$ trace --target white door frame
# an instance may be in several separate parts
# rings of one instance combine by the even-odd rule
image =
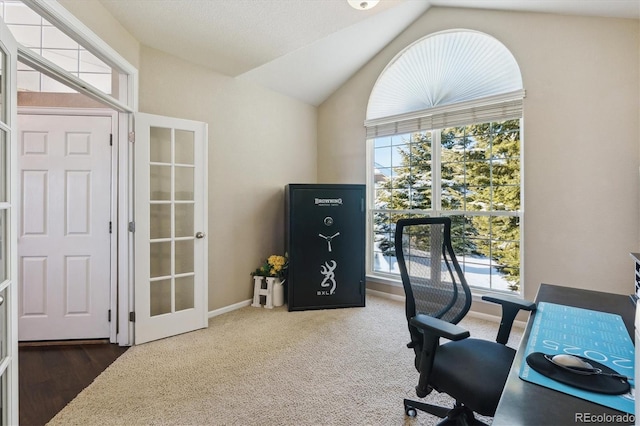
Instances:
[[[129,230],[129,223],[134,221],[133,143],[128,143],[129,136],[134,130],[132,112],[138,111],[138,70],[84,24],[55,0],[21,0],[28,6],[82,45],[99,58],[120,72],[118,100],[97,90],[91,91],[84,87],[75,85],[76,81],[66,72],[48,61],[36,58],[42,67],[49,68],[47,74],[73,87],[77,90],[118,110],[118,127],[117,132],[119,143],[118,170],[118,192],[119,196],[117,213],[118,225],[113,229],[117,235],[117,257],[118,261],[117,280],[117,291],[118,295],[117,310],[112,311],[112,322],[118,323],[117,343],[122,346],[133,344],[133,322],[131,322],[129,313],[133,312],[134,288],[134,235]],[[25,52],[26,48],[18,46],[19,54]]]
[[[86,108],[80,109],[76,108],[52,107],[31,107],[18,107],[18,115],[52,115],[75,116],[98,116],[111,118],[111,133],[113,136],[113,145],[111,161],[111,184],[110,215],[113,225],[110,237],[110,264],[109,268],[110,272],[110,304],[109,308],[112,314],[109,326],[110,330],[109,337],[111,343],[118,343],[117,337],[118,325],[117,311],[118,289],[117,282],[118,260],[118,240],[119,218],[117,208],[120,196],[118,190],[118,160],[119,152],[122,148],[119,141],[122,139],[118,137],[118,112],[111,109],[99,108]],[[18,213],[21,206],[18,204],[16,207]]]

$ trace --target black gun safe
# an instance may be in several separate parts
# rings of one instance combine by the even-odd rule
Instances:
[[[290,184],[285,187],[286,236],[285,247],[289,257],[287,300],[289,311],[347,307],[365,307],[365,185],[329,184]]]

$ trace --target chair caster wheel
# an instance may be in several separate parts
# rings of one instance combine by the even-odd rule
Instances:
[[[417,415],[417,411],[415,408],[411,407],[405,407],[405,414],[409,417],[415,418]]]

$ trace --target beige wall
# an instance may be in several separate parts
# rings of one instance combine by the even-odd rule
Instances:
[[[541,282],[627,294],[633,290],[633,264],[628,253],[639,248],[639,148],[640,142],[639,119],[640,42],[639,21],[632,20],[440,8],[432,8],[384,49],[318,108],[318,179],[322,182],[365,182],[365,140],[363,124],[369,95],[377,78],[389,61],[404,48],[425,35],[446,29],[465,28],[481,31],[494,36],[510,49],[520,66],[526,91],[523,140],[524,154],[524,275],[523,284],[525,297],[533,299]],[[374,285],[377,290],[384,290],[384,286]]]
[[[284,254],[284,186],[288,183],[315,183],[317,179],[317,153],[316,146],[317,108],[243,81],[227,77],[139,44],[96,0],[61,0],[62,4],[123,56],[139,69],[139,111],[206,122],[208,126],[209,198],[209,311],[252,298],[253,286],[250,274],[269,254]]]
[[[316,136],[316,108],[248,83],[224,76],[142,45],[140,61],[140,111],[202,121],[209,124],[209,311],[248,299],[252,296],[252,282],[250,274],[269,254],[284,254],[284,185],[295,182],[315,182],[317,177]]]

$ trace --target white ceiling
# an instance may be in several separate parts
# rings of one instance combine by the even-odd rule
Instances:
[[[245,79],[313,105],[320,104],[362,66],[431,6],[463,7],[616,17],[640,19],[640,0],[383,0],[373,9],[366,11],[354,10],[343,0],[99,0],[126,29],[143,44],[171,54],[229,76]]]

